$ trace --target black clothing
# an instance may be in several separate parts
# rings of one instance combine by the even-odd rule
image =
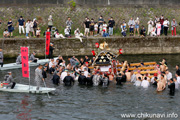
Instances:
[[[49,70],[49,65],[43,67],[47,68],[46,69],[46,72],[50,71]]]
[[[16,84],[16,82],[13,82],[12,86],[11,87],[12,90],[15,86]]]
[[[49,57],[50,59],[53,58],[53,51],[55,49],[51,46],[50,45],[49,52]]]
[[[44,79],[47,78],[47,74],[46,71],[43,70],[42,75]]]
[[[90,27],[90,31],[92,31],[93,33],[94,29],[94,22],[91,22]]]
[[[89,21],[87,21],[83,24],[85,24],[86,28],[90,28],[90,26],[91,22]]]
[[[50,30],[50,32],[53,26],[49,25],[48,27]]]
[[[72,84],[73,82],[74,84],[74,80],[73,77],[69,76],[66,76],[63,81],[66,87],[67,86],[71,86]]]
[[[116,77],[116,81],[117,83],[115,84],[120,85],[121,85],[122,79],[122,77]]]
[[[49,72],[51,75],[53,71],[54,74],[55,69],[51,67],[49,70]]]
[[[3,63],[0,63],[1,67],[3,67]]]
[[[164,27],[164,34],[167,36],[168,31],[167,33],[168,30],[168,27]]]
[[[83,63],[81,60],[80,62],[81,66],[84,64],[84,60]]]
[[[145,29],[141,29],[140,34],[141,35],[146,36],[146,30]]]
[[[92,77],[88,77],[86,78],[87,82],[87,85],[92,86],[93,84]]]
[[[176,72],[176,73],[179,77],[180,73],[180,69],[179,68]]]
[[[61,59],[57,59],[59,60],[58,65],[61,65],[59,64],[63,62],[63,60]]]
[[[156,81],[151,85],[157,86],[157,82]]]
[[[115,21],[113,20],[109,20],[108,25],[109,23],[109,27],[114,27],[115,23]]]
[[[170,90],[170,95],[174,95],[175,91],[175,83],[170,83],[172,84],[168,85],[168,87]]]
[[[78,79],[79,84],[82,85],[86,85],[87,80],[85,76],[84,75],[80,75]]]
[[[126,82],[127,77],[125,76],[127,75],[123,75],[122,78],[122,82]]]
[[[35,59],[31,62],[33,62],[37,63],[37,59]]]
[[[84,62],[84,63],[87,62],[89,63],[90,59],[88,58],[87,60],[85,57]]]
[[[59,85],[60,81],[60,77],[56,74],[54,74],[52,79],[53,83],[53,84],[58,85]]]

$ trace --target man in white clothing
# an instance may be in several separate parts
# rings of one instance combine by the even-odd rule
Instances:
[[[54,59],[51,59],[51,62],[49,64],[49,68],[53,67],[52,66],[52,65],[56,65],[56,62],[55,64]]]
[[[179,77],[176,73],[176,76],[178,84],[180,84],[180,75]]]
[[[153,23],[152,18],[150,18],[150,20],[148,22],[148,31],[147,35],[150,35],[151,31],[152,33],[154,22]]]
[[[136,80],[136,74],[135,76],[133,69],[131,72],[131,82],[136,82],[137,78]]]
[[[168,68],[166,71],[166,78],[169,82],[172,77],[172,74],[173,73],[169,72]]]
[[[60,80],[61,78],[62,82],[67,75],[68,70],[65,70],[65,71],[61,73]]]
[[[144,88],[148,88],[150,85],[148,81],[147,82],[147,77],[145,77],[141,84],[142,87]]]
[[[83,36],[82,32],[81,34],[79,28],[78,28],[74,31],[75,37],[76,38],[77,38],[81,41],[79,42],[83,42],[81,37],[83,37]]]
[[[87,68],[84,68],[84,75],[87,79],[88,76],[88,73]]]
[[[179,89],[179,83],[178,83],[176,78],[173,78],[173,80],[175,84],[175,89]]]

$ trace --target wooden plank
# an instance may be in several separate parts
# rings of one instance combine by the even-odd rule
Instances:
[[[144,64],[145,66],[150,65],[156,65],[158,63],[154,62],[144,62]],[[140,63],[132,63],[129,65],[133,67],[134,66],[140,66],[142,64]],[[117,65],[117,67],[122,67],[122,65]]]
[[[140,74],[147,74],[147,73],[151,74],[158,73],[158,71],[141,71]],[[137,74],[137,72],[134,72],[134,74]]]
[[[140,67],[137,69],[142,70],[148,70],[146,69],[152,70],[156,68],[154,67]],[[135,70],[137,68],[135,67],[131,67],[133,68],[129,68],[128,70]],[[121,69],[118,69],[119,72]]]
[[[150,65],[156,65],[158,63],[154,62],[144,62],[144,64],[145,66]],[[130,66],[140,66],[142,64],[140,63],[131,63]]]

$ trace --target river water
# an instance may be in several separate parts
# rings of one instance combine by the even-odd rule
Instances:
[[[123,119],[122,114],[142,114],[138,117],[143,117],[142,113],[143,114],[160,114],[164,115],[173,113],[176,114],[166,119],[169,120],[173,119],[174,120],[178,119],[177,116],[180,111],[180,92],[176,91],[175,96],[170,96],[168,88],[163,92],[157,93],[155,87],[151,86],[147,89],[139,88],[135,87],[132,83],[127,82],[121,86],[117,86],[112,81],[108,87],[95,87],[79,86],[77,81],[74,86],[70,87],[66,87],[62,85],[58,86],[56,93],[50,94],[51,98],[50,100],[46,94],[41,95],[20,93],[14,93],[0,92],[0,120],[14,120],[19,119],[24,120],[27,118],[34,120],[119,120]],[[127,55],[129,56],[121,56],[117,59],[121,60],[119,61],[126,60],[129,62],[138,62],[142,61],[147,62],[159,62],[166,57],[169,69],[174,75],[175,71],[175,65],[180,63],[180,55],[137,55],[139,56],[131,55],[133,56]],[[17,69],[15,70],[11,70],[15,79],[15,81],[19,83],[28,84],[28,78],[22,78],[21,69]],[[31,84],[33,84],[34,74],[35,67],[31,67]],[[48,76],[48,79],[46,81],[48,87],[54,87],[51,83],[51,76]],[[0,71],[0,76],[2,80],[7,71]],[[132,120],[136,119],[139,120],[140,118],[131,118]],[[164,117],[160,119],[164,120],[165,115],[161,117]],[[6,61],[9,62],[14,61],[12,60],[14,59]],[[126,118],[125,120],[129,120],[130,118]],[[154,117],[153,120],[157,120]],[[141,120],[145,120],[144,118]]]

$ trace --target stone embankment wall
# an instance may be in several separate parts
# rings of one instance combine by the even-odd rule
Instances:
[[[60,55],[67,56],[77,55],[75,56],[84,55],[92,55],[91,52],[92,50],[96,50],[95,45],[96,42],[101,43],[105,41],[109,44],[109,48],[110,47],[112,52],[116,53],[121,47],[124,51],[124,54],[176,54],[180,53],[180,37],[161,37],[157,38],[157,37],[136,38],[131,37],[123,38],[119,37],[117,37],[112,38],[93,38],[83,39],[85,46],[82,45],[78,39],[73,39],[75,38],[69,39],[52,39],[51,42],[54,43],[55,48],[54,55],[56,56]],[[20,51],[20,46],[28,46],[30,47],[30,51],[36,51],[38,56],[44,56],[45,48],[45,39],[41,38],[39,39],[4,39],[6,40],[0,39],[0,48],[4,48],[4,55],[7,57],[15,57]]]
[[[84,5],[101,6],[105,6],[110,5],[114,6],[121,5],[176,5],[180,4],[180,1],[178,0],[73,0],[75,1],[77,5]],[[64,5],[68,4],[66,3],[72,0],[0,0],[0,4],[3,5],[18,5],[23,4],[27,5],[44,4],[55,4],[60,5],[58,4]]]

